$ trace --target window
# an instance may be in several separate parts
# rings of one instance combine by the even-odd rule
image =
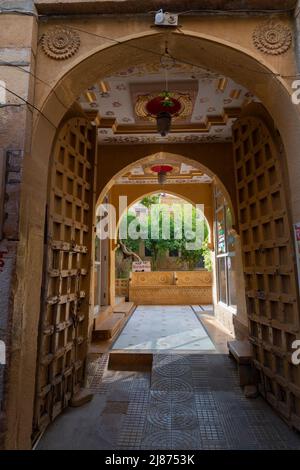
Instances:
[[[215,228],[216,250],[216,264],[218,288],[217,292],[219,301],[236,309],[236,273],[235,238],[232,229],[232,215],[229,207],[225,199],[220,191],[216,188],[215,193]]]

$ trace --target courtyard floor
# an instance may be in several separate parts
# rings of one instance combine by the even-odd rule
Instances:
[[[192,449],[300,449],[300,436],[288,427],[272,410],[262,398],[252,399],[245,398],[239,386],[235,364],[226,355],[214,354],[200,355],[158,354],[154,356],[151,374],[134,372],[106,371],[107,356],[103,356],[90,363],[89,387],[95,394],[92,402],[76,409],[68,408],[48,429],[38,444],[38,449],[164,449]]]
[[[178,350],[183,351],[215,351],[215,347],[203,326],[191,306],[186,305],[180,306],[158,306],[146,305],[137,307],[120,335],[113,346],[112,350],[130,350],[153,351],[170,350],[174,351]]]
[[[87,387],[94,393],[93,401],[79,408],[69,408],[51,424],[37,445],[37,449],[100,449],[104,450],[141,449],[157,450],[164,449],[176,450],[253,449],[300,449],[300,435],[289,428],[261,397],[254,399],[246,399],[239,385],[235,363],[224,352],[225,341],[231,337],[219,328],[214,322],[209,308],[193,308],[195,315],[189,307],[184,309],[187,317],[178,330],[159,331],[154,326],[149,328],[153,333],[151,339],[139,335],[142,331],[134,321],[130,324],[130,319],[122,332],[129,335],[122,344],[122,334],[115,344],[126,348],[143,344],[153,350],[153,364],[150,372],[111,371],[107,369],[109,355],[92,355],[89,362]],[[173,341],[172,346],[184,345],[180,330],[189,331],[196,325],[199,330],[198,340],[189,335],[189,344],[193,346],[195,341],[203,341],[208,350],[198,355],[192,347],[191,352],[155,350],[159,341]],[[161,309],[161,318],[172,315],[178,307],[169,308],[152,308],[154,319]],[[151,308],[142,308],[136,315],[143,314],[146,322]],[[165,317],[165,325],[169,324],[169,319]],[[197,317],[202,321],[204,328],[198,321]],[[134,331],[136,325],[138,331]]]

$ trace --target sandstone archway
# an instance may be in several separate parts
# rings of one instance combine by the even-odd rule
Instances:
[[[38,75],[42,76],[43,70],[50,87],[37,82],[36,93],[36,104],[43,114],[35,118],[31,153],[25,162],[24,171],[24,183],[21,197],[20,250],[26,245],[32,257],[25,258],[19,257],[17,268],[18,272],[29,272],[34,269],[34,278],[36,283],[41,285],[42,273],[42,249],[49,164],[56,132],[66,112],[83,90],[96,81],[118,70],[121,61],[123,67],[154,61],[157,56],[157,50],[162,52],[167,38],[170,48],[177,60],[200,65],[220,72],[246,87],[260,99],[274,120],[284,143],[289,174],[289,182],[292,196],[291,201],[292,220],[296,222],[300,217],[298,174],[294,171],[300,140],[300,119],[298,109],[291,103],[290,92],[290,81],[281,77],[274,61],[268,61],[259,53],[249,46],[239,46],[228,39],[224,39],[219,28],[219,36],[210,36],[208,32],[201,32],[192,28],[169,34],[154,33],[150,28],[142,30],[136,29],[134,34],[119,36],[116,42],[102,40],[101,44],[87,41],[82,54],[59,69],[58,65],[46,64],[45,59],[39,55]],[[17,354],[12,357],[9,375],[8,424],[11,447],[30,447],[33,395],[35,376],[36,348],[32,347],[27,354]],[[30,293],[31,276],[16,285],[15,297],[24,299],[22,308],[15,312],[13,317],[16,326],[23,322],[24,326],[17,341],[17,349],[28,342],[36,346],[40,305],[40,298],[31,298]],[[36,179],[37,169],[39,177],[39,186],[32,187],[31,180]],[[34,229],[36,237],[29,237]],[[40,244],[35,242],[40,235]],[[31,266],[34,257],[36,266]],[[17,438],[11,438],[15,432]],[[44,116],[51,120],[51,124]]]

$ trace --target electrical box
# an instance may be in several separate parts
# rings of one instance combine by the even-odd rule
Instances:
[[[155,25],[158,26],[178,26],[178,15],[173,13],[165,12],[164,13],[162,9],[158,11],[155,16]]]

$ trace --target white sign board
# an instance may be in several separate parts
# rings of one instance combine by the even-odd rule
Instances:
[[[133,262],[132,265],[132,271],[135,272],[151,272],[151,262],[149,261],[146,261],[142,262]]]

